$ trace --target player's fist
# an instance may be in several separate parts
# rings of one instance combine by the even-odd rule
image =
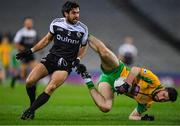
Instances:
[[[20,52],[16,54],[16,59],[18,60],[22,60],[26,57],[32,54],[33,54],[32,50],[28,49],[30,50],[27,50]]]
[[[151,116],[147,114],[145,114],[142,118],[141,116],[141,120],[150,121],[154,121],[154,116]]]
[[[81,74],[81,75],[83,79],[90,78],[91,78],[91,76],[87,71],[86,66],[82,64],[80,64],[76,66],[76,70],[77,74]]]
[[[81,64],[80,64],[76,66],[76,70],[77,74],[82,74],[86,72],[87,70],[85,65]]]
[[[80,58],[76,58],[76,60],[72,62],[72,66],[73,68],[79,65],[80,63]]]
[[[81,75],[83,79],[87,79],[92,77],[91,76],[87,71],[81,74]]]

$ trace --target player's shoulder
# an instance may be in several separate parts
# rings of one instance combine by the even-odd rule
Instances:
[[[21,28],[16,32],[16,36],[23,36],[23,35],[25,32],[25,28],[23,27]]]
[[[21,33],[25,31],[25,28],[24,27],[20,28],[17,32],[17,33]]]
[[[86,31],[88,31],[88,27],[83,23],[80,21],[78,21],[77,24],[78,25],[84,29]]]
[[[52,22],[53,24],[63,22],[65,21],[65,18],[55,18]]]

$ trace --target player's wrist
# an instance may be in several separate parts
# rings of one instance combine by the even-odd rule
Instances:
[[[78,59],[80,62],[81,60],[81,58],[79,57],[75,58]]]
[[[91,78],[84,78],[84,82],[87,83],[92,82]]]
[[[80,63],[80,57],[77,57],[72,63],[72,67],[75,68],[73,67],[78,67],[78,66]]]
[[[36,49],[32,48],[29,50],[33,53],[36,51],[34,50]]]

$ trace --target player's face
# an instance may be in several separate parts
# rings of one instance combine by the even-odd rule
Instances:
[[[76,24],[79,20],[80,11],[79,8],[74,8],[68,13],[66,13],[66,18],[68,21],[68,22],[72,24]]]
[[[153,97],[154,101],[159,102],[164,102],[169,101],[169,96],[167,91],[165,90],[161,90],[156,93],[155,94]]]
[[[31,19],[25,19],[24,23],[24,27],[28,28],[26,29],[31,29],[33,26],[33,20]]]

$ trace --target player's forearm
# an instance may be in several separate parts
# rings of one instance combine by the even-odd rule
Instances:
[[[129,120],[141,120],[141,116],[129,116]]]
[[[132,86],[132,84],[134,80],[139,74],[141,70],[141,68],[137,67],[132,67],[132,68],[125,81],[126,82],[130,85]]]
[[[136,107],[131,114],[129,116],[129,120],[141,120],[141,114],[137,111]]]
[[[31,50],[33,53],[38,51],[42,49],[48,45],[52,40],[53,36],[49,33],[39,41],[35,46],[31,48]]]
[[[87,45],[80,48],[78,55],[78,56],[81,60],[85,55],[87,51],[88,47],[88,43]]]

